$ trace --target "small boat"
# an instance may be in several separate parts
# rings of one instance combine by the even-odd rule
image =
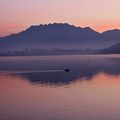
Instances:
[[[65,69],[66,72],[70,72],[70,69]]]

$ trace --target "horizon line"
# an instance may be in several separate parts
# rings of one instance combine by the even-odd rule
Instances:
[[[115,30],[120,30],[120,28],[115,28],[111,29],[113,28],[105,30],[104,30],[101,32],[100,32],[97,30],[89,26],[85,26],[83,27],[72,24],[65,22],[55,22],[51,23],[47,23],[37,24],[29,25],[29,27],[26,27],[26,28],[15,33],[9,33],[5,35],[1,36],[3,35],[0,35],[0,38],[7,37],[13,35],[18,34],[24,31],[25,31],[31,27],[38,27],[42,25],[44,26],[47,25],[45,26],[49,25],[60,24],[67,24],[71,26],[75,26],[74,27],[85,29],[83,28],[89,28],[95,31],[96,32],[101,34],[108,31]]]

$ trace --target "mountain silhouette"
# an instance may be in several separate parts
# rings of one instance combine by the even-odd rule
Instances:
[[[120,54],[120,43],[118,43],[108,48],[101,50],[101,52],[99,53],[106,54]]]
[[[41,25],[43,24],[36,26],[32,26],[25,30],[17,34],[13,34],[5,37],[1,37],[0,40],[0,49],[1,51],[8,50],[15,50],[28,49],[47,48],[88,48],[94,48],[92,49],[101,48],[105,48],[117,43],[120,42],[120,30],[112,30],[101,33],[97,32],[89,27],[81,28],[83,27],[78,27],[65,23],[56,23],[52,24],[47,24]]]

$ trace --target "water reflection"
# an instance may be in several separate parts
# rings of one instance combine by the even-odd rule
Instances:
[[[18,73],[11,75],[16,75],[19,77],[26,78],[24,79],[30,82],[30,83],[35,85],[38,84],[50,86],[65,86],[70,85],[75,82],[77,82],[78,79],[82,81],[84,77],[87,80],[91,80],[93,77],[94,76],[99,73],[104,73],[112,75],[120,75],[120,55],[114,56],[112,55],[108,56],[104,55],[100,56],[99,55],[96,55],[92,56],[58,56],[36,57],[18,58],[0,59],[0,71],[18,71]],[[38,72],[42,70],[44,71],[47,70],[53,70],[52,72]],[[70,72],[68,73],[64,71],[67,67],[68,68],[70,69]],[[19,73],[19,71],[23,71],[23,72],[23,73]],[[24,72],[25,71],[28,71],[29,69],[29,72]],[[57,71],[53,71],[55,70],[59,70]],[[60,70],[63,70],[63,71],[58,71]]]
[[[26,58],[9,58],[11,59],[0,58],[0,72],[3,74],[0,74],[0,120],[120,120],[120,99],[119,95],[120,87],[120,60],[118,56],[109,58],[105,56],[100,57],[98,56],[92,56],[92,58],[88,58],[91,56],[87,56],[86,58],[79,56],[61,56],[57,57],[50,57],[44,58],[34,57],[30,59]],[[57,70],[59,71],[45,72],[39,72],[43,70]],[[70,72],[60,71],[70,67]],[[24,72],[28,70],[30,72]]]
[[[120,62],[113,62],[113,61],[109,63],[106,63],[104,60],[104,64],[102,61],[97,61],[99,62],[93,61],[95,62],[90,62],[82,63],[82,62],[75,64],[77,63],[72,63],[73,66],[71,66],[70,71],[69,73],[65,72],[66,71],[56,72],[48,72],[42,73],[38,72],[34,73],[34,72],[19,74],[21,76],[27,78],[28,81],[32,84],[39,84],[56,86],[60,86],[64,85],[63,86],[72,84],[73,83],[78,81],[76,80],[83,80],[84,77],[86,81],[87,80],[90,80],[96,75],[100,73],[105,73],[111,75],[116,75],[114,76],[120,75],[120,64],[117,64]]]
[[[102,73],[100,73],[93,76],[88,81],[88,78],[85,78],[77,79],[76,82],[72,83],[70,87],[57,87],[44,87],[40,85],[31,85],[25,77],[18,76],[14,75],[0,75],[0,120],[54,120],[102,120],[119,120],[120,118],[120,110],[119,112],[120,106],[119,102],[120,100],[119,94],[120,88],[120,75],[113,75]]]

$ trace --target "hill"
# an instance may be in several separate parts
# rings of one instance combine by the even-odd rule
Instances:
[[[99,48],[105,48],[110,46],[116,43],[120,42],[120,30],[115,30],[107,31],[103,33],[99,33],[89,27],[81,28],[83,27],[78,27],[65,23],[55,23],[53,24],[49,24],[34,26],[32,26],[25,30],[17,34],[12,34],[12,35],[0,38],[0,49],[1,51],[5,51],[20,50],[27,49],[52,48],[58,48],[62,49],[67,48],[67,49],[76,48],[74,49],[83,48],[90,48],[94,49]]]
[[[108,54],[120,54],[120,43],[119,43],[117,44],[116,44],[108,48],[101,50],[101,52],[99,53]]]

